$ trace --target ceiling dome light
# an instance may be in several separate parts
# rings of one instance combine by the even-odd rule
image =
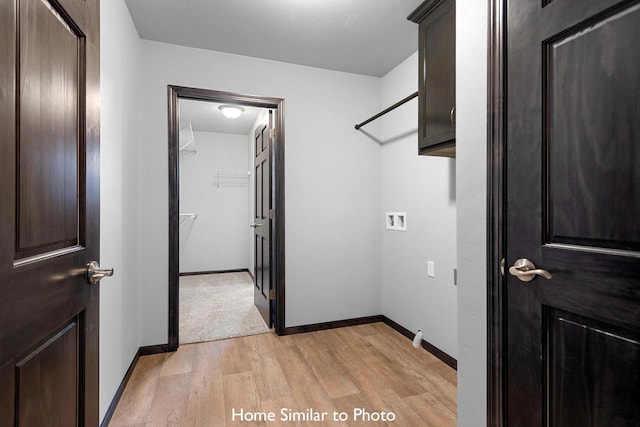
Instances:
[[[244,111],[244,108],[243,108],[239,106],[225,105],[221,105],[220,104],[219,109],[223,114],[226,117],[232,119],[238,118]]]

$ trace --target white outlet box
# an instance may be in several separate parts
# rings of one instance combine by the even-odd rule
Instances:
[[[407,231],[407,217],[406,212],[387,212],[385,217],[386,229],[396,231]]]
[[[434,266],[434,262],[432,261],[428,261],[427,266],[427,272],[429,277],[435,277]]]

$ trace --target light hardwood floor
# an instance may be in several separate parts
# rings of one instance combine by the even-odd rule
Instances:
[[[397,427],[456,426],[456,372],[426,351],[413,348],[410,341],[383,323],[370,324],[281,337],[267,334],[181,346],[177,352],[143,357],[139,360],[113,416],[110,427],[131,426],[276,426],[295,427],[346,426],[382,426]],[[309,408],[318,413],[327,412],[324,421],[293,421],[287,410],[305,413]],[[261,417],[273,411],[276,420],[258,422],[232,418],[232,410],[238,414],[241,409]],[[361,407],[374,419],[375,413],[394,412],[395,422],[364,420],[365,413],[355,419],[353,411]],[[333,421],[333,412],[347,412],[349,421]]]

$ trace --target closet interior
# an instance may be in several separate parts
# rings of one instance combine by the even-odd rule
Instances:
[[[240,115],[234,118],[225,117],[223,104],[182,98],[179,102],[180,129],[179,154],[179,259],[180,269],[179,292],[179,344],[209,341],[268,332],[268,328],[254,305],[254,230],[249,226],[253,222],[255,182],[252,172],[254,152],[254,132],[268,117],[268,109],[249,107],[237,107]]]

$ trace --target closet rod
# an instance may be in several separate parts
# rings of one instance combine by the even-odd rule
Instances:
[[[358,130],[363,126],[391,111],[409,101],[414,98],[418,96],[418,91],[410,95],[398,102],[377,114],[364,121],[360,123],[355,125],[355,129]]]

